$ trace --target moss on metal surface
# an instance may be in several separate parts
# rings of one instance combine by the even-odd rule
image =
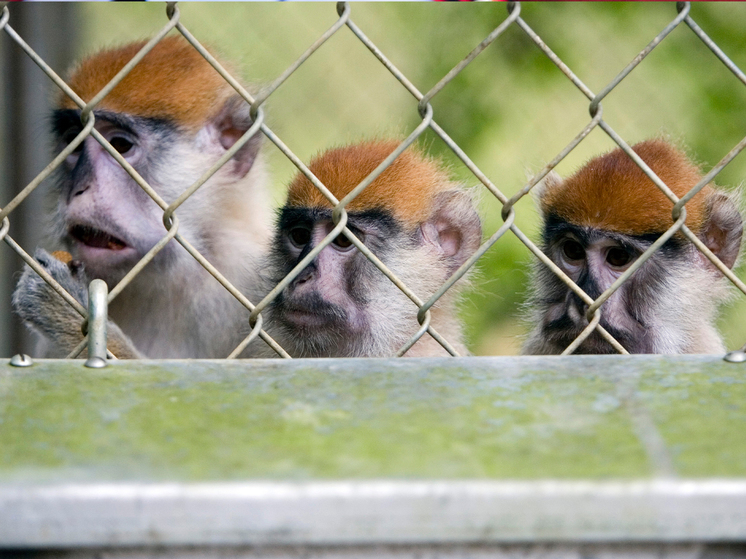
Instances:
[[[639,383],[637,398],[651,412],[682,476],[743,475],[746,471],[746,368],[709,358],[576,358],[481,358],[417,360],[323,360],[215,362],[118,362],[102,370],[85,369],[81,362],[41,361],[26,370],[0,365],[0,481],[93,480],[185,480],[377,478],[649,478],[653,470],[633,426],[620,386]]]
[[[659,370],[649,371],[644,374],[640,386],[640,392],[669,450],[677,473],[685,477],[708,476],[746,476],[746,366],[742,364],[731,364],[719,369],[705,369],[677,374]]]

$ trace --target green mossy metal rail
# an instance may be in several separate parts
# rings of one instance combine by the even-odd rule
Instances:
[[[719,356],[579,356],[568,358],[552,357],[370,360],[120,361],[98,370],[85,368],[82,361],[41,360],[24,369],[0,364],[0,529],[0,546],[83,546],[174,544],[268,544],[387,542],[644,541],[746,541],[746,363],[727,363]]]

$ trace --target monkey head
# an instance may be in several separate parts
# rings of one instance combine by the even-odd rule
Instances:
[[[251,125],[249,107],[191,45],[181,38],[169,37],[159,42],[94,109],[95,128],[166,203],[170,203],[195,182],[230,148]],[[66,160],[58,174],[54,234],[84,266],[89,276],[115,283],[166,234],[162,219],[163,211],[93,136],[88,136]],[[242,182],[255,164],[260,139],[256,135],[240,148],[231,160],[177,210],[181,234],[201,249],[209,248],[214,208],[215,195],[207,191],[218,189],[226,208],[250,204],[254,195]],[[142,42],[101,52],[85,60],[74,69],[68,80],[70,87],[85,101],[91,100],[146,43]],[[60,149],[69,144],[83,128],[78,107],[66,95],[60,94],[51,120]],[[176,258],[175,251],[182,250],[172,241],[156,258],[150,270],[159,272]],[[233,211],[222,214],[229,220]]]
[[[622,150],[618,148],[592,160],[567,180],[551,173],[537,188],[538,200],[543,217],[542,251],[593,299],[598,298],[657,239],[672,225],[672,203]],[[722,342],[713,324],[717,307],[727,293],[722,273],[678,231],[601,306],[601,325],[631,353],[688,353],[722,351]],[[523,350],[527,353],[561,353],[588,324],[586,303],[545,266],[537,264],[534,275],[534,295],[531,301],[536,326]],[[733,197],[707,184],[686,206],[686,225],[727,267],[732,268],[740,252],[743,225],[741,215]],[[633,145],[633,150],[680,199],[701,181],[702,175],[683,153],[664,140],[652,140]],[[614,353],[614,348],[595,331],[577,350],[581,353]]]
[[[481,225],[468,193],[450,181],[441,167],[410,148],[403,153],[347,206],[349,230],[423,301],[427,300],[440,286],[478,247],[481,239]],[[271,304],[268,316],[282,331],[283,346],[296,356],[392,356],[418,329],[417,308],[342,232],[316,257]],[[334,229],[331,204],[303,174],[298,174],[290,185],[287,202],[280,212],[270,269],[276,284]],[[369,175],[398,146],[396,141],[373,141],[330,150],[314,159],[309,166],[314,175],[340,200]],[[444,297],[433,311],[433,325],[449,330],[460,347],[460,327],[450,306],[451,294]],[[412,354],[445,354],[442,349],[429,345],[433,339],[416,344]]]

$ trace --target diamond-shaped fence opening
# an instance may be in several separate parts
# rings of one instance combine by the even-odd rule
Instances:
[[[162,26],[122,70],[89,103],[80,98],[13,28],[12,8],[3,7],[0,28],[80,109],[82,129],[50,162],[48,166],[11,199],[2,201],[0,237],[79,314],[85,332],[88,310],[69,293],[32,257],[31,247],[22,247],[8,234],[14,210],[90,136],[104,148],[160,208],[165,226],[162,238],[108,293],[109,304],[131,283],[168,243],[178,243],[248,311],[243,340],[226,357],[237,357],[248,348],[262,343],[278,356],[291,357],[268,333],[262,313],[320,252],[343,233],[417,308],[418,327],[395,354],[404,355],[423,336],[432,337],[448,354],[458,355],[453,343],[431,323],[430,311],[461,278],[475,269],[495,245],[512,235],[520,241],[536,259],[558,276],[587,306],[588,326],[564,351],[570,355],[596,330],[619,353],[627,353],[623,345],[600,325],[605,303],[672,235],[680,233],[692,242],[737,289],[746,294],[746,285],[684,225],[687,201],[713,180],[746,146],[746,137],[731,148],[691,191],[679,199],[629,147],[630,143],[604,117],[604,105],[614,103],[613,93],[668,40],[673,32],[690,32],[710,50],[712,64],[721,64],[735,76],[733,88],[746,86],[746,76],[693,19],[689,3],[671,5],[671,17],[636,55],[601,87],[591,88],[534,28],[518,2],[510,3],[496,27],[428,90],[421,90],[391,59],[385,49],[368,36],[364,25],[357,21],[355,3],[340,3],[327,9],[336,10],[327,29],[312,41],[285,69],[254,94],[216,60],[182,18],[178,5],[168,4]],[[171,203],[167,202],[94,127],[96,107],[150,50],[169,34],[181,34],[250,106],[254,124],[211,168]],[[265,296],[253,302],[180,233],[179,209],[255,135],[263,135],[299,172],[304,174],[333,206],[334,229]],[[671,227],[638,258],[606,291],[596,298],[589,296],[530,239],[534,233],[523,231],[516,221],[516,206],[532,205],[526,199],[530,191],[594,132],[602,131],[642,169],[672,203]],[[338,201],[283,140],[284,132],[275,130],[268,115],[279,91],[299,70],[341,34],[353,37],[361,48],[365,48],[392,77],[391,84],[412,97],[416,124],[407,130],[395,151],[344,199]],[[449,153],[460,174],[481,187],[483,196],[500,205],[501,225],[485,232],[485,239],[477,251],[434,293],[416,293],[347,228],[347,206],[410,145],[422,143],[426,134],[430,145]],[[533,48],[531,57],[539,53],[541,65],[550,62],[563,74],[567,84],[577,89],[577,103],[588,108],[587,122],[566,146],[512,196],[505,194],[503,184],[482,170],[456,139],[460,133],[452,124],[442,125],[441,114],[447,114],[449,106],[438,106],[439,96],[468,73],[468,68],[492,49],[500,49],[510,33],[510,48]],[[85,349],[87,341],[84,336],[68,357],[76,357]]]

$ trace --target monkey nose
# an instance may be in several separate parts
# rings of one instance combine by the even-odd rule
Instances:
[[[571,293],[569,302],[568,303],[568,314],[575,323],[587,323],[586,315],[588,310],[589,305],[575,293]]]
[[[293,287],[297,287],[306,283],[313,279],[315,273],[313,264],[311,264],[299,273],[300,274],[295,278],[291,284]]]
[[[70,194],[70,198],[79,196],[85,193],[90,188],[90,184],[86,183],[78,185],[77,184],[73,190],[72,190]]]

